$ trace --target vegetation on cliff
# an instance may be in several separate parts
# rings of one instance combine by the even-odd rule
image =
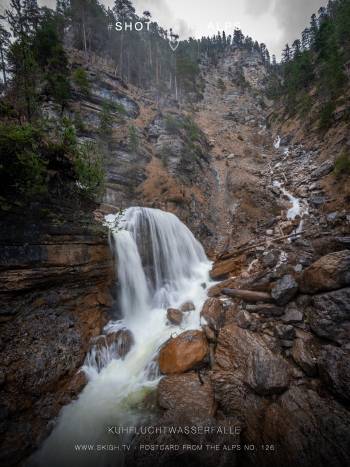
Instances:
[[[326,131],[334,121],[334,113],[337,107],[343,105],[350,72],[349,68],[350,58],[350,0],[330,0],[326,8],[321,6],[316,17],[314,13],[311,18],[310,26],[303,31],[301,39],[296,39],[290,48],[288,43],[283,51],[283,61],[281,65],[274,67],[274,72],[271,78],[270,95],[283,101],[289,114],[297,113],[302,117],[309,115],[312,121],[317,119],[319,128]],[[343,117],[349,119],[349,112],[345,113]]]
[[[76,137],[74,123],[63,116],[63,112],[71,95],[71,81],[78,81],[84,92],[88,92],[88,84],[85,76],[77,70],[71,79],[67,56],[63,46],[63,21],[61,15],[46,8],[39,9],[36,2],[12,0],[6,14],[13,41],[3,25],[0,32],[3,75],[3,96],[0,109],[0,151],[1,209],[8,210],[17,205],[22,206],[34,199],[39,200],[44,197],[57,196],[57,192],[65,191],[76,197],[82,195],[93,198],[102,191],[104,177],[102,159],[98,146],[79,141]],[[44,103],[50,101],[56,103],[61,110],[61,115],[55,122],[49,121],[43,110]]]

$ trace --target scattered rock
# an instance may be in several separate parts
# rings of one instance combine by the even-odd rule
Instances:
[[[311,177],[316,180],[325,176],[332,172],[334,168],[334,163],[331,161],[328,160],[323,163],[317,169],[312,172]]]
[[[173,308],[169,308],[167,311],[167,318],[171,324],[178,325],[180,325],[183,319],[183,315],[182,311]]]
[[[246,310],[260,314],[264,316],[278,317],[283,315],[284,311],[284,308],[273,304],[259,304],[255,305],[246,305]]]
[[[205,319],[208,324],[213,330],[217,331],[223,326],[224,322],[224,315],[222,302],[216,298],[209,298],[204,304],[201,312],[201,316]]]
[[[163,374],[172,374],[183,373],[195,367],[199,364],[203,362],[207,355],[209,350],[207,341],[203,332],[201,331],[187,331],[174,338],[170,339],[160,350],[159,359],[159,363],[160,369]]]
[[[251,328],[250,327],[253,321],[251,315],[246,311],[245,310],[241,310],[237,315],[236,318],[236,322],[240,328],[245,329]]]
[[[277,324],[275,330],[276,328],[276,333],[279,338],[283,340],[293,340],[295,336],[295,330],[293,326],[289,325]]]
[[[295,296],[298,291],[298,285],[293,276],[287,274],[277,281],[272,288],[271,293],[272,296],[276,301],[279,305],[285,305]]]
[[[276,250],[272,250],[274,251],[270,251],[262,257],[262,261],[265,267],[273,267],[277,264],[279,256],[279,252]]]
[[[289,324],[290,323],[298,323],[302,321],[303,321],[303,314],[297,306],[295,302],[288,304],[284,316],[282,317],[282,321]]]
[[[337,290],[350,284],[350,250],[343,250],[324,256],[314,263],[304,271],[300,283],[301,290],[305,293],[317,293],[323,291]]]

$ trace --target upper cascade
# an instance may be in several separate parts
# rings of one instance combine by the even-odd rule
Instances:
[[[110,225],[114,225],[113,234],[118,263],[118,276],[121,288],[120,306],[124,317],[135,315],[146,308],[165,308],[183,288],[184,282],[197,276],[200,264],[207,261],[203,247],[195,238],[190,230],[173,214],[156,209],[139,207],[133,207],[128,209],[119,217],[111,215],[107,217],[107,221]]]

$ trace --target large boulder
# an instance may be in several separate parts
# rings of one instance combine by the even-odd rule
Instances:
[[[315,334],[322,338],[325,338],[340,344],[345,343],[349,343],[350,337],[350,288],[347,288],[313,296],[310,304],[306,309],[306,313],[310,327]]]
[[[300,281],[300,287],[303,292],[312,294],[325,291],[331,291],[345,287],[350,284],[350,250],[345,250],[325,255],[305,270]]]
[[[159,363],[160,369],[163,374],[176,374],[183,373],[194,368],[205,360],[208,354],[209,349],[205,334],[201,331],[187,331],[174,338],[170,339],[162,348],[159,355]]]
[[[224,316],[223,303],[219,299],[213,298],[209,298],[204,304],[203,308],[201,312],[201,315],[212,329],[216,331],[222,327],[224,323]]]
[[[288,274],[277,281],[273,286],[271,292],[272,296],[278,304],[282,306],[287,304],[288,302],[292,300],[298,291],[298,285],[293,276]]]

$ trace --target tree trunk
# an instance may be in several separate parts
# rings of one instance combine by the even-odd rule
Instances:
[[[239,298],[247,302],[272,302],[272,297],[267,293],[254,291],[235,289],[230,289],[226,288],[222,290],[222,294],[237,298]]]
[[[1,46],[0,48],[1,60],[2,66],[2,70],[4,83],[5,89],[7,88],[7,84],[6,71],[5,63],[3,54],[3,50]]]

